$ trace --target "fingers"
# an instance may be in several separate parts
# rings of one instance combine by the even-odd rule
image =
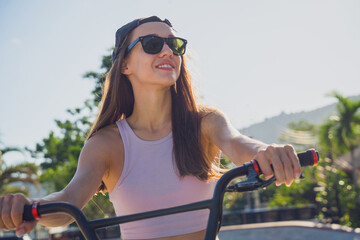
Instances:
[[[13,196],[12,194],[8,194],[3,197],[2,202],[1,216],[2,222],[4,226],[4,229],[8,230],[13,229],[16,227],[11,217],[11,202],[13,198]]]
[[[285,167],[283,161],[283,154],[280,152],[275,147],[273,155],[271,157],[276,179],[275,184],[278,186],[285,182],[288,176],[285,171]]]
[[[5,198],[1,197],[0,198],[0,229],[3,229],[8,230],[8,229],[5,225],[2,219],[2,213],[3,199]]]
[[[17,227],[16,230],[16,235],[19,237],[27,233],[28,233],[36,226],[37,222],[38,221],[32,221],[30,222],[24,222]]]
[[[30,202],[24,195],[20,194],[8,194],[3,197],[0,197],[0,229],[11,230],[9,229],[14,229],[21,225],[23,223],[22,216],[25,203],[26,204],[30,204]]]
[[[290,186],[295,178],[299,177],[301,173],[301,167],[297,156],[294,148],[290,145],[285,145],[283,146],[279,145],[269,145],[266,149],[259,151],[255,158],[258,161],[264,175],[265,179],[269,179],[273,175],[271,167],[272,164],[273,169],[276,179],[276,185],[279,186],[284,183],[288,186]]]
[[[11,212],[11,216],[12,220],[15,225],[15,227],[19,226],[23,221],[22,217],[25,203],[26,204],[30,204],[30,202],[21,194],[15,194],[13,197],[12,207]]]
[[[286,145],[285,148],[286,153],[287,151],[287,155],[291,161],[293,167],[294,173],[295,178],[299,178],[302,172],[302,171],[299,159],[294,148],[290,145]]]
[[[255,157],[255,158],[258,162],[262,171],[263,175],[266,180],[270,179],[273,175],[273,171],[271,167],[271,162],[269,157],[266,151],[267,150],[263,150],[259,151]]]
[[[291,159],[288,156],[286,151],[280,151],[280,153],[284,169],[285,174],[285,178],[284,181],[287,186],[290,186],[293,181],[294,177],[294,173],[293,166]]]

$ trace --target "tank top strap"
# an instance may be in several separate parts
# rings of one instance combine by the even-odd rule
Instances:
[[[129,145],[131,145],[131,139],[130,141],[131,134],[130,136],[129,130],[126,125],[126,120],[124,119],[122,119],[118,121],[117,120],[116,124],[118,128],[124,147],[124,164],[122,172],[120,177],[115,187],[115,188],[119,185],[120,185],[123,180],[129,174],[130,164],[127,156],[129,153],[127,152],[129,148]]]

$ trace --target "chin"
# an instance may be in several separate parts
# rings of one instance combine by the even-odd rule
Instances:
[[[171,81],[164,83],[164,85],[162,86],[166,87],[170,87],[174,85],[175,85],[176,81],[172,81],[170,82]]]
[[[175,84],[177,80],[178,79],[176,79],[173,77],[170,77],[166,78],[158,79],[158,82],[160,82],[170,86]]]

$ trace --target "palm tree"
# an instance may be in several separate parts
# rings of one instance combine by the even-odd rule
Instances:
[[[337,116],[331,116],[324,125],[321,126],[319,130],[319,142],[321,147],[324,151],[326,156],[330,159],[332,165],[332,160],[336,157],[349,151],[350,152],[352,169],[352,181],[355,187],[356,201],[357,205],[360,205],[360,198],[359,193],[357,171],[356,164],[356,160],[354,156],[354,151],[359,144],[360,140],[360,115],[359,111],[360,107],[360,100],[354,101],[339,94],[339,93],[334,92],[330,95],[338,99],[337,110]],[[337,204],[339,208],[339,205],[338,199],[336,199]]]
[[[329,164],[334,165],[334,159],[347,152],[350,152],[352,169],[351,176],[355,191],[356,209],[360,207],[360,202],[356,164],[356,160],[354,156],[354,151],[360,142],[360,111],[359,113],[360,105],[360,100],[356,101],[346,98],[335,92],[330,95],[334,97],[338,100],[337,109],[337,116],[331,116],[319,129],[319,142],[323,156],[329,159]],[[341,187],[337,184],[340,180],[341,176],[337,174],[333,175],[329,173],[323,172],[322,176],[329,176],[324,179],[324,185],[330,185],[332,180],[336,182],[336,184],[332,184],[332,190],[334,194],[334,199],[329,198],[326,204],[324,200],[324,203],[327,209],[326,214],[334,220],[339,220],[348,211],[342,207],[341,201],[342,197],[338,194],[341,194]],[[336,208],[331,207],[335,203]]]
[[[339,102],[337,106],[338,118],[333,118],[334,142],[336,145],[335,149],[338,149],[338,151],[343,153],[342,148],[350,152],[352,168],[352,180],[354,185],[358,188],[358,181],[356,164],[356,160],[354,154],[355,149],[359,146],[360,138],[360,100],[354,101],[344,97],[338,93],[334,92],[332,95],[337,98]]]
[[[332,116],[322,125],[320,126],[318,134],[320,148],[323,156],[328,160],[330,165],[332,166],[335,152],[334,143],[334,128],[339,118]],[[340,202],[339,189],[338,184],[333,184],[333,187],[335,195],[335,202],[336,208],[332,208],[331,200],[327,199],[323,203],[326,207],[326,211],[323,211],[325,216],[329,217],[333,219],[334,223],[338,223],[338,219],[343,218],[343,213]],[[322,172],[321,171],[321,175],[324,176],[323,183],[326,187],[331,184],[328,181],[329,175],[328,177],[325,168],[320,168]],[[339,177],[336,173],[336,183],[339,182],[338,177]]]
[[[8,193],[22,193],[28,195],[29,193],[27,189],[21,187],[15,186],[12,183],[18,182],[34,184],[39,189],[39,182],[38,175],[39,167],[34,164],[30,163],[22,163],[12,166],[6,166],[3,160],[2,156],[7,153],[12,151],[16,151],[21,152],[21,150],[17,148],[5,148],[0,150],[0,197]]]

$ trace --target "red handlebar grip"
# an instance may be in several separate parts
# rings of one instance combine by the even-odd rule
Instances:
[[[32,214],[35,220],[39,220],[41,218],[39,214],[38,213],[38,207],[40,203],[38,202],[34,202],[32,205]]]

